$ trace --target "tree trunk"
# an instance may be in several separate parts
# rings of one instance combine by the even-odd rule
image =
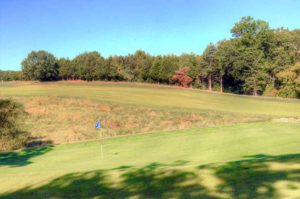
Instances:
[[[273,88],[275,88],[275,75],[272,75],[271,78]]]
[[[255,96],[257,96],[257,91],[256,87],[254,87],[253,94]]]
[[[223,93],[223,78],[221,76],[220,81],[220,92]]]
[[[212,76],[210,73],[208,76],[208,89],[210,93],[212,90]]]

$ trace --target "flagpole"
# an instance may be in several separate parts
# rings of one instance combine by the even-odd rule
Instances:
[[[103,158],[103,148],[101,143],[101,161]]]
[[[100,129],[101,128],[100,117],[99,117],[96,124],[95,128],[98,129]],[[101,155],[101,159],[102,161],[104,156],[103,155],[103,146],[101,142],[100,144],[100,151]]]

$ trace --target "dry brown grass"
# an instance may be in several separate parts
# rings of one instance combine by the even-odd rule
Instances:
[[[23,103],[27,112],[29,113],[26,122],[26,129],[31,132],[33,137],[41,137],[45,140],[50,140],[56,143],[63,143],[91,139],[96,139],[122,135],[148,132],[155,131],[162,131],[220,125],[225,125],[267,119],[260,116],[253,116],[239,115],[231,113],[211,112],[206,111],[202,112],[194,112],[190,110],[183,110],[161,109],[145,107],[96,102],[88,99],[82,99],[51,97],[33,97],[27,98],[19,97],[15,99]],[[100,118],[103,128],[97,131],[94,126],[98,118]]]

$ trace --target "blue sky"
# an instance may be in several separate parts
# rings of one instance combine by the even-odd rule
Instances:
[[[81,52],[97,50],[104,56],[115,55],[125,55],[138,49],[142,49],[152,54],[180,54],[184,52],[192,52],[200,54],[208,43],[231,37],[230,30],[234,23],[238,21],[241,17],[250,15],[257,19],[267,20],[272,28],[285,27],[291,29],[300,28],[300,0],[150,0],[32,0],[0,0],[0,70],[19,70],[22,61],[31,50],[46,50],[58,57],[67,57],[72,58]]]

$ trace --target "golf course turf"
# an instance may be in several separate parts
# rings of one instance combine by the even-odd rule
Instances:
[[[26,98],[38,97],[77,98],[87,98],[99,103],[114,103],[124,106],[136,106],[141,108],[145,107],[165,111],[176,109],[181,113],[210,111],[220,114],[237,114],[236,117],[250,115],[264,118],[266,121],[254,121],[235,124],[231,123],[199,128],[187,128],[178,130],[162,131],[157,130],[150,133],[130,135],[120,137],[56,145],[50,145],[17,151],[5,152],[0,153],[0,198],[225,198],[295,198],[300,197],[300,122],[281,122],[280,118],[300,118],[300,102],[296,100],[239,96],[204,92],[196,90],[190,90],[134,84],[101,84],[93,83],[80,85],[61,83],[47,84],[7,85],[0,87],[0,96],[5,97],[12,97],[16,100]],[[101,145],[103,150],[101,155]]]

